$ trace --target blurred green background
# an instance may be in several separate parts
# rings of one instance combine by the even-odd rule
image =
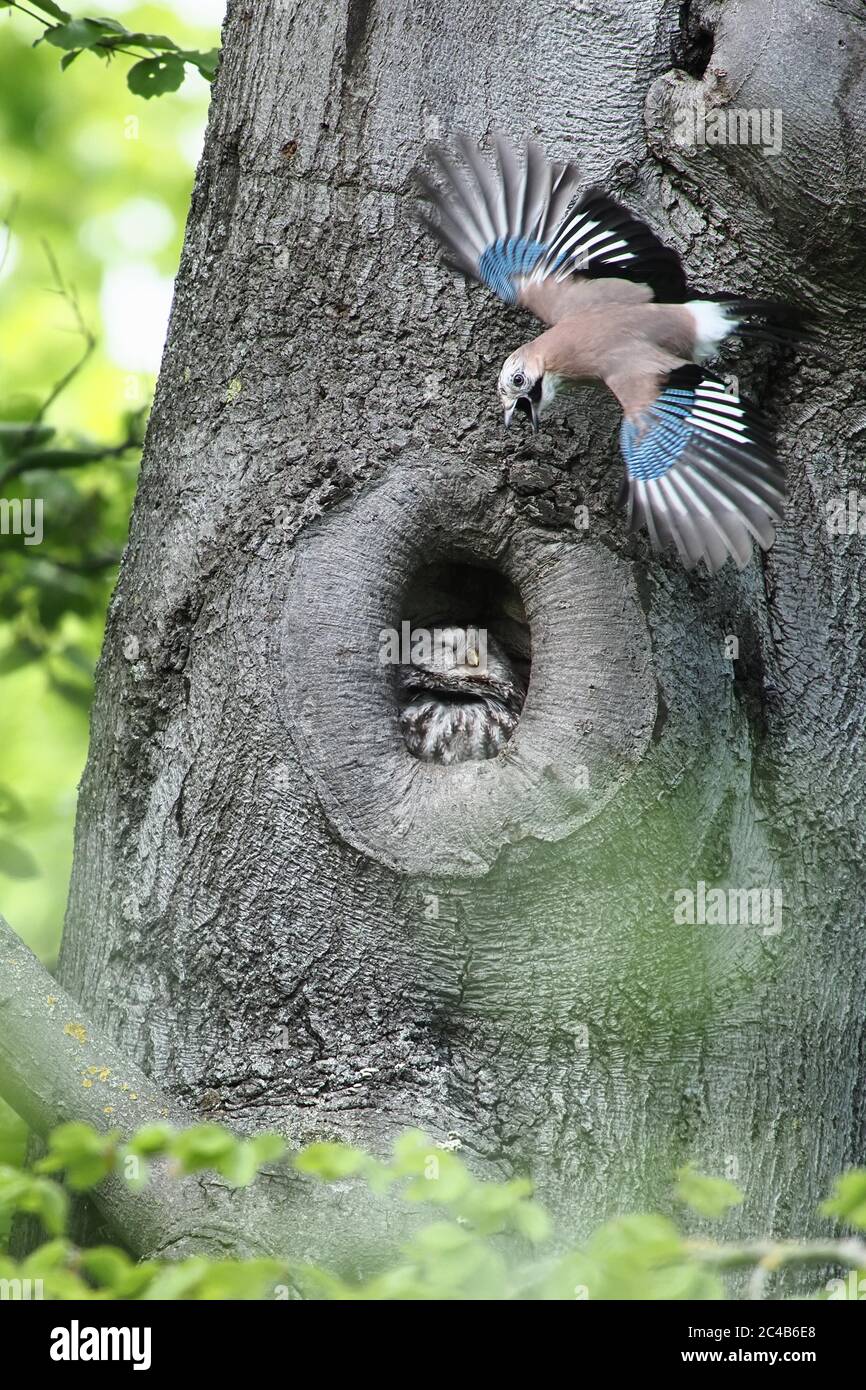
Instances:
[[[155,384],[194,172],[204,133],[211,87],[191,68],[179,90],[148,101],[129,92],[125,77],[134,60],[118,54],[107,63],[86,51],[61,73],[61,50],[35,41],[41,26],[19,11],[0,8],[0,497],[44,499],[44,541],[27,547],[21,535],[0,534],[0,912],[49,966],[56,960],[70,872],[77,787],[86,756],[93,668],[100,649],[105,615],[126,535],[140,452],[137,445],[94,460],[89,456],[139,439]],[[99,6],[75,6],[74,14],[107,14],[131,29],[168,35],[185,49],[217,47],[225,0],[175,0],[170,7],[101,1]],[[20,423],[39,421],[23,438]],[[70,450],[84,456],[70,466]],[[30,467],[16,473],[26,454]]]

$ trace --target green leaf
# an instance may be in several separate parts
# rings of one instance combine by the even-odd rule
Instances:
[[[47,29],[44,36],[45,41],[53,46],[66,50],[93,48],[108,31],[108,23],[85,18],[75,19]]]
[[[622,1216],[606,1223],[595,1232],[589,1249],[593,1255],[600,1254],[609,1259],[613,1257],[627,1257],[629,1261],[657,1262],[671,1260],[681,1255],[684,1247],[682,1236],[674,1224],[663,1216],[652,1214]]]
[[[24,806],[13,790],[6,785],[0,784],[0,822],[5,822],[9,824],[17,824],[24,820],[26,815]]]
[[[395,1168],[402,1174],[423,1173],[429,1156],[440,1152],[431,1138],[422,1131],[411,1128],[398,1136],[393,1145]]]
[[[184,1172],[191,1173],[208,1168],[216,1168],[219,1163],[229,1157],[240,1142],[226,1130],[215,1124],[203,1124],[179,1132],[172,1141],[170,1151],[173,1157],[177,1159]]]
[[[193,1292],[208,1271],[208,1260],[199,1256],[193,1256],[181,1262],[164,1266],[144,1293],[144,1299],[149,1300],[172,1301],[185,1298]]]
[[[78,467],[90,462],[98,460],[102,455],[92,450],[68,449],[32,449],[28,448],[21,451],[17,458],[19,472],[43,470],[57,470]]]
[[[155,1261],[148,1261],[130,1266],[114,1288],[113,1292],[116,1298],[124,1300],[134,1300],[142,1297],[145,1291],[160,1271],[160,1265]]]
[[[274,1260],[264,1258],[240,1261],[236,1260],[216,1261],[210,1264],[195,1292],[197,1298],[214,1301],[257,1300],[264,1299],[278,1281],[285,1281],[286,1275],[285,1266]]]
[[[68,1199],[62,1187],[50,1179],[40,1177],[3,1166],[0,1170],[0,1209],[22,1212],[37,1216],[48,1233],[57,1237],[65,1231],[68,1208]]]
[[[234,1186],[246,1186],[254,1180],[263,1164],[274,1161],[282,1156],[285,1151],[285,1142],[277,1134],[264,1134],[248,1140],[237,1142],[233,1150],[217,1162],[217,1169]]]
[[[126,35],[128,32],[123,24],[110,17],[102,16],[96,16],[93,22],[97,23],[103,26],[108,30],[112,31],[120,35]]]
[[[414,1238],[412,1244],[413,1251],[421,1251],[433,1255],[451,1254],[458,1250],[462,1250],[473,1243],[474,1238],[467,1230],[453,1222],[437,1222],[421,1229]]]
[[[256,1160],[259,1166],[279,1161],[286,1152],[286,1141],[279,1135],[275,1133],[265,1133],[253,1137],[247,1142],[255,1154]]]
[[[65,1231],[68,1212],[68,1198],[62,1187],[49,1179],[33,1178],[31,1192],[32,1204],[24,1208],[38,1216],[47,1233],[56,1236],[62,1235]]]
[[[24,1274],[38,1277],[47,1271],[61,1269],[65,1267],[72,1253],[72,1246],[66,1238],[58,1237],[39,1246],[28,1256],[21,1267]]]
[[[513,1211],[512,1222],[515,1230],[534,1243],[539,1243],[547,1239],[551,1232],[551,1220],[545,1208],[535,1201],[523,1201]]]
[[[31,6],[55,19],[62,21],[68,21],[71,17],[69,13],[64,10],[52,0],[30,0]]]
[[[333,1181],[348,1177],[362,1171],[366,1162],[366,1157],[362,1151],[345,1144],[334,1142],[322,1142],[309,1145],[296,1156],[294,1162],[298,1171],[315,1176],[324,1181]]]
[[[70,1122],[57,1127],[49,1137],[49,1151],[46,1157],[39,1161],[35,1166],[39,1172],[64,1171],[69,1186],[77,1190],[84,1190],[96,1186],[115,1166],[117,1133],[100,1134],[89,1125],[77,1122]]]
[[[183,82],[185,74],[184,63],[179,57],[171,55],[146,59],[134,64],[127,74],[127,85],[133,93],[146,99],[177,90]]]
[[[7,675],[40,658],[43,654],[42,649],[26,639],[19,639],[6,649],[0,656],[0,675]]]
[[[249,1185],[257,1175],[258,1169],[254,1153],[248,1145],[242,1143],[233,1151],[217,1162],[217,1169],[224,1178],[234,1187],[244,1187]]]
[[[677,1199],[701,1215],[710,1218],[719,1218],[731,1208],[742,1203],[743,1195],[734,1184],[725,1179],[700,1174],[688,1165],[678,1170],[675,1194]]]
[[[86,713],[89,712],[92,700],[92,691],[90,687],[85,687],[76,683],[62,679],[51,672],[48,676],[48,682],[50,689],[68,703]]]
[[[30,560],[28,574],[31,579],[39,619],[44,626],[51,630],[55,629],[70,612],[87,617],[100,606],[100,591],[87,576],[56,569],[50,563],[47,556],[44,560]]]
[[[132,1267],[132,1262],[123,1250],[110,1246],[96,1246],[82,1252],[80,1258],[81,1268],[98,1286],[114,1290],[120,1287],[125,1281]]]
[[[158,50],[166,50],[177,51],[177,44],[167,36],[136,31],[130,33],[126,32],[115,42],[122,43],[124,47],[135,46]],[[110,39],[107,41],[110,45],[116,41]]]
[[[178,50],[178,55],[193,66],[209,81],[214,81],[219,63],[221,51],[218,47],[207,51]]]
[[[80,55],[83,50],[78,48],[64,54],[63,58],[61,60],[61,70],[66,70],[75,60]]]
[[[37,863],[30,852],[15,842],[3,837],[0,841],[0,872],[8,877],[20,880],[38,877],[40,873]]]
[[[860,1229],[866,1229],[866,1169],[861,1168],[849,1170],[836,1179],[831,1196],[820,1207],[821,1212]]]
[[[80,647],[74,644],[68,644],[57,654],[78,671],[92,679],[94,667],[94,659]]]
[[[472,1187],[472,1180],[464,1165],[450,1153],[428,1149],[424,1159],[425,1169],[404,1189],[407,1200],[438,1205],[447,1205],[456,1203],[469,1194]],[[475,1194],[478,1206],[489,1209],[496,1200],[492,1186],[489,1191],[485,1188]],[[473,1211],[472,1216],[477,1216],[478,1212]]]
[[[134,1135],[127,1148],[130,1153],[141,1156],[149,1156],[164,1153],[170,1145],[175,1132],[171,1126],[166,1124],[153,1124],[140,1128]]]
[[[0,448],[7,454],[15,454],[23,442],[29,445],[37,445],[45,443],[53,437],[56,432],[53,427],[17,421],[1,420],[0,425]]]

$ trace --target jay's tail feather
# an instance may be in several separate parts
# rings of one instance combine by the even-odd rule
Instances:
[[[802,308],[790,302],[771,298],[754,298],[717,293],[706,297],[689,300],[685,306],[691,310],[698,326],[698,340],[700,355],[704,357],[713,355],[726,338],[734,336],[786,345],[793,345],[814,339],[813,326]]]

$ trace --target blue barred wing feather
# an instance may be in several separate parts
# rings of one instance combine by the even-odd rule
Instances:
[[[753,539],[765,550],[774,542],[774,523],[782,519],[785,494],[784,477],[769,426],[761,413],[734,393],[728,392],[723,381],[696,365],[686,365],[669,374],[652,406],[635,417],[623,419],[620,441],[626,467],[622,496],[631,530],[644,525],[656,550],[674,546],[688,569],[702,560],[713,574],[731,555],[741,569],[750,560]]]
[[[685,276],[677,253],[663,245],[650,228],[598,188],[581,189],[578,173],[572,164],[554,165],[529,141],[521,163],[502,139],[495,138],[495,168],[466,137],[455,137],[460,164],[438,146],[429,150],[439,176],[438,183],[419,175],[422,192],[433,212],[422,212],[422,219],[443,246],[450,265],[485,285],[507,304],[517,303],[525,286],[551,277],[560,282],[574,277],[620,279],[648,286],[657,299],[681,303],[686,295]]]

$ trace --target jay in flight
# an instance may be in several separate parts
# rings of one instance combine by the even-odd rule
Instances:
[[[770,300],[690,297],[679,256],[629,211],[596,187],[580,192],[576,170],[569,164],[554,166],[529,142],[521,165],[501,138],[495,140],[496,166],[493,170],[468,139],[457,137],[462,169],[441,149],[431,149],[442,185],[421,176],[422,191],[436,215],[422,214],[425,223],[444,246],[450,265],[491,289],[505,304],[522,306],[550,326],[508,356],[497,385],[506,426],[516,411],[526,415],[537,432],[539,419],[562,386],[581,380],[602,381],[624,410],[619,442],[626,466],[622,494],[630,530],[645,524],[655,550],[674,545],[687,569],[703,560],[713,574],[732,556],[741,569],[751,557],[753,538],[766,550],[774,540],[774,522],[781,521],[786,486],[770,428],[764,416],[701,364],[733,333],[783,341],[799,338],[799,315],[790,307]]]

